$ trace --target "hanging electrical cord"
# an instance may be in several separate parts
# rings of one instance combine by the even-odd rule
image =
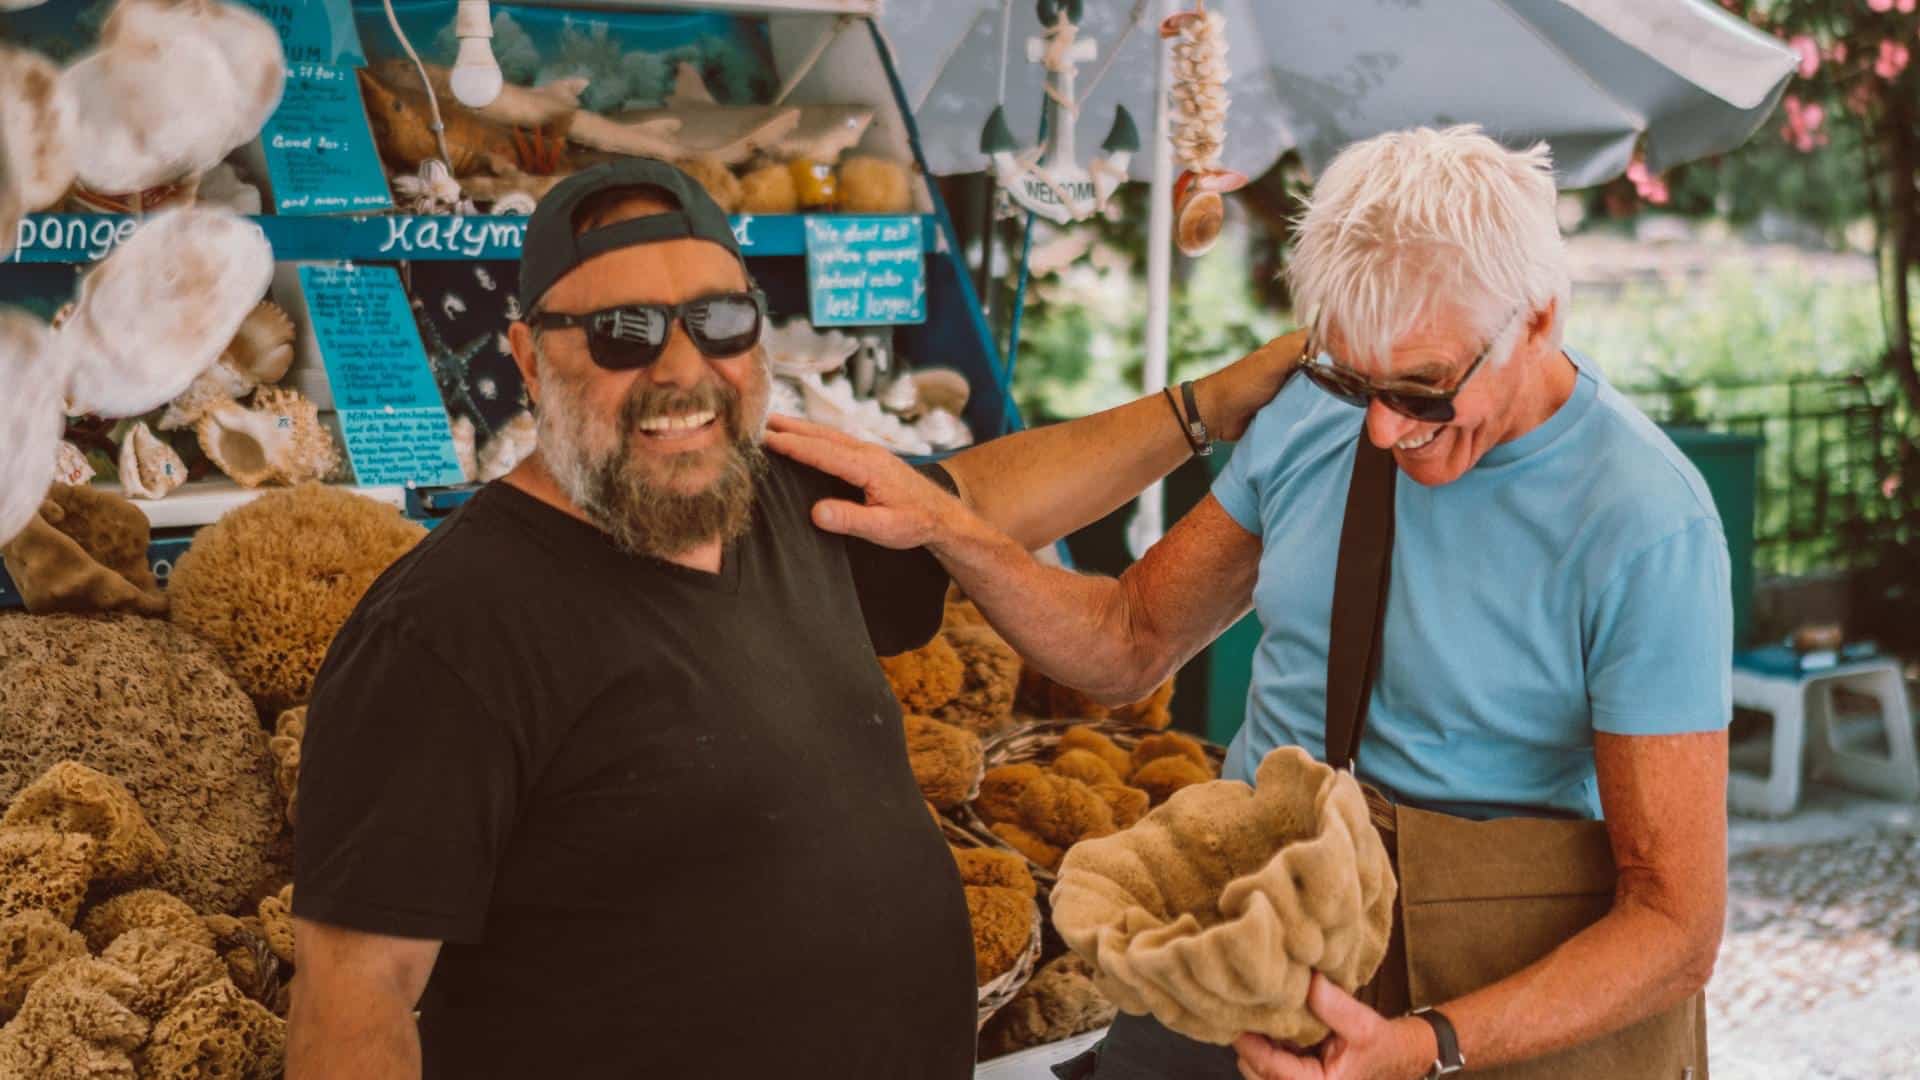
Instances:
[[[435,92],[424,66],[400,25],[391,0],[382,0],[386,15],[393,32],[418,73],[429,104],[431,115],[430,129],[434,134],[441,161],[447,168],[450,176],[452,171],[452,164],[444,136],[444,127]]]

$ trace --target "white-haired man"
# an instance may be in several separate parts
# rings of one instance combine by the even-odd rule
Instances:
[[[1396,485],[1391,578],[1376,674],[1356,771],[1398,802],[1468,817],[1602,815],[1620,877],[1610,912],[1519,973],[1437,1006],[1439,1017],[1383,1016],[1317,975],[1307,1003],[1335,1034],[1312,1052],[1245,1035],[1231,1048],[1196,1045],[1143,1018],[1122,1016],[1085,1075],[1123,1080],[1152,1076],[1403,1079],[1527,1060],[1622,1029],[1698,993],[1709,977],[1722,931],[1730,614],[1727,551],[1718,516],[1700,476],[1652,424],[1561,342],[1570,289],[1547,153],[1506,149],[1471,128],[1393,132],[1350,147],[1326,169],[1302,222],[1290,274],[1295,300],[1312,318],[1317,356],[1255,420],[1210,496],[1117,581],[1043,568],[953,500],[883,458],[789,426],[769,441],[774,449],[833,471],[863,488],[866,505],[829,501],[814,510],[817,525],[890,545],[927,545],[1030,663],[1105,700],[1128,700],[1176,669],[1252,606],[1263,624],[1245,723],[1229,752],[1226,775],[1244,780],[1275,746],[1323,747],[1334,570],[1349,480],[1362,439],[1385,451],[1413,483]],[[1459,1046],[1442,1050],[1445,1021]]]

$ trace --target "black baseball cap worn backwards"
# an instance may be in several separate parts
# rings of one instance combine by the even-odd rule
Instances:
[[[629,157],[590,166],[561,181],[539,201],[525,228],[520,266],[520,311],[530,315],[543,295],[566,273],[594,256],[625,247],[685,238],[706,240],[728,249],[746,267],[727,215],[699,183],[668,162],[642,157]],[[676,208],[589,229],[575,235],[574,214],[590,198],[605,191],[626,188],[652,189]]]

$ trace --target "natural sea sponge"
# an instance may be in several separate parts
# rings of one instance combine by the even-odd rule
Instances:
[[[1018,807],[1018,822],[1049,843],[1062,848],[1069,847],[1085,838],[1103,836],[1114,831],[1113,814],[1107,803],[1087,785],[1070,778],[1044,773],[1039,782],[1029,785],[1021,792]]]
[[[904,720],[908,755],[915,778],[925,799],[935,807],[952,808],[965,802],[973,793],[980,780],[982,767],[982,749],[978,738],[970,732],[925,717],[908,715]]]
[[[1123,1011],[1153,1015],[1168,1027],[1198,1040],[1225,1045],[1247,1030],[1307,1046],[1323,1038],[1327,1029],[1305,1006],[1309,979],[1315,969],[1351,991],[1372,975],[1385,953],[1396,886],[1385,850],[1354,778],[1315,761],[1297,746],[1270,753],[1258,768],[1253,788],[1235,781],[1214,781],[1181,791],[1130,830],[1077,845],[1064,859],[1052,900],[1054,924],[1069,947],[1094,966],[1096,986]]]
[[[91,879],[95,840],[85,834],[65,833],[39,826],[0,827],[0,919],[35,910],[44,911],[63,924],[72,925]]]
[[[1130,827],[1144,817],[1152,804],[1151,795],[1145,790],[1126,784],[1092,784],[1093,790],[1106,802],[1112,813],[1115,829],[1124,829]]]
[[[283,806],[274,786],[271,761],[253,704],[234,684],[209,646],[168,622],[123,615],[99,616],[0,614],[0,756],[0,799],[8,799],[61,760],[78,761],[123,783],[171,852],[149,881],[203,911],[229,911],[288,875]]]
[[[841,212],[867,214],[903,214],[911,211],[913,199],[910,174],[903,165],[889,160],[867,156],[851,156],[844,159],[838,167],[838,192],[837,207]]]
[[[1132,764],[1130,755],[1104,734],[1087,725],[1076,725],[1064,731],[1056,745],[1056,753],[1062,756],[1076,750],[1084,750],[1097,756],[1111,768],[1117,780],[1123,780],[1131,774]]]
[[[1157,806],[1165,802],[1177,791],[1193,785],[1206,783],[1214,779],[1211,771],[1203,766],[1194,764],[1189,758],[1176,755],[1150,760],[1135,771],[1129,782],[1133,786],[1147,792],[1152,805]]]
[[[740,177],[740,196],[738,210],[743,213],[762,214],[790,214],[799,210],[799,193],[791,172],[785,164],[770,164],[746,173]]]
[[[36,515],[17,536],[0,548],[0,557],[20,593],[23,605],[31,613],[128,611],[151,616],[165,615],[169,602],[152,574],[147,558],[150,529],[147,517],[126,498],[87,485],[55,484]]]
[[[985,772],[981,780],[980,791],[974,802],[975,811],[990,824],[1019,821],[1020,798],[1025,789],[1041,782],[1045,771],[1033,763],[1019,763],[995,767]]]
[[[1080,691],[1057,682],[1028,666],[1022,671],[1016,693],[1016,707],[1019,711],[1045,718],[1077,720],[1113,720],[1163,729],[1171,722],[1170,704],[1173,692],[1173,679],[1167,680],[1140,702],[1118,707],[1102,705]]]
[[[741,182],[725,164],[709,159],[694,158],[676,162],[676,166],[699,184],[722,210],[730,214],[740,209],[743,192]]]
[[[1109,717],[1114,720],[1164,730],[1171,724],[1172,716],[1170,707],[1175,688],[1174,679],[1170,677],[1144,699],[1129,705],[1113,708]]]
[[[290,826],[296,821],[298,776],[307,710],[307,706],[302,705],[282,712],[276,721],[274,733],[269,742],[269,748],[275,763],[275,778],[277,786],[286,801],[286,817]]]
[[[39,1080],[136,1080],[132,1054],[148,1036],[149,1024],[130,1007],[141,991],[136,978],[116,965],[88,957],[64,960],[52,966],[28,991],[18,1014],[0,1032],[0,1077]]]
[[[405,519],[395,507],[333,487],[312,483],[266,495],[233,510],[199,533],[169,578],[173,622],[208,641],[263,713],[273,715],[305,700],[329,644],[375,578],[426,534],[423,527]]]
[[[294,933],[292,919],[293,884],[288,884],[274,895],[263,898],[257,907],[263,936],[274,953],[282,962],[291,965],[294,961]]]
[[[1091,750],[1071,749],[1058,754],[1049,767],[1054,773],[1075,779],[1092,786],[1121,783],[1124,774],[1116,771],[1110,763]]]
[[[283,1071],[286,1024],[260,1004],[245,997],[231,981],[221,980],[190,992],[153,1027],[150,1039],[139,1055],[143,1080],[277,1080]]]
[[[249,997],[264,1003],[272,998],[278,972],[277,958],[270,951],[261,919],[256,915],[241,917],[225,915],[209,915],[203,920],[215,939],[215,948],[224,961],[228,975],[240,990]]]
[[[118,780],[72,760],[55,764],[39,779],[18,793],[0,819],[0,827],[39,825],[70,833],[83,833],[94,837],[93,878],[103,881],[124,881],[154,870],[167,854],[167,845],[151,827],[134,798]]]
[[[135,1012],[150,1021],[158,1020],[189,993],[201,987],[229,979],[227,965],[212,948],[180,939],[162,928],[136,928],[121,935],[101,954],[103,959],[124,969],[137,979],[141,990],[127,1003]]]
[[[1030,894],[1023,894],[1012,888],[965,886],[975,951],[977,985],[983,985],[1012,968],[1029,945],[1035,916],[1035,902]]]
[[[957,848],[951,848],[964,885],[1008,888],[1028,896],[1034,895],[1037,887],[1025,859],[1012,853],[988,848]]]
[[[85,939],[46,911],[33,909],[0,919],[0,1024],[18,1012],[28,989],[50,967],[64,959],[87,956]]]
[[[954,650],[962,668],[962,684],[955,696],[935,713],[936,718],[983,735],[995,733],[1011,725],[1014,694],[1022,663],[1020,657],[991,627],[984,625],[947,626],[942,635]]]
[[[1136,772],[1150,761],[1172,756],[1184,757],[1211,774],[1212,770],[1204,748],[1198,741],[1177,732],[1166,732],[1145,737],[1136,745],[1130,756],[1131,770]]]
[[[1032,862],[1049,870],[1058,869],[1064,854],[1061,848],[1052,845],[1025,828],[1013,822],[999,822],[991,825],[990,830],[993,834]]]
[[[991,1018],[980,1034],[980,1055],[983,1060],[1022,1049],[1058,1041],[1108,1025],[1118,1010],[1094,987],[1092,967],[1071,951],[1043,964],[1014,998]]]
[[[958,654],[945,638],[937,636],[924,647],[892,657],[881,657],[879,662],[895,695],[905,712],[928,716],[943,707],[959,693],[964,681],[964,670]]]
[[[158,889],[141,889],[115,896],[92,906],[81,920],[78,928],[84,935],[91,951],[102,952],[122,935],[135,929],[154,929],[187,942],[209,948],[215,944],[214,936],[194,909],[179,898]]]

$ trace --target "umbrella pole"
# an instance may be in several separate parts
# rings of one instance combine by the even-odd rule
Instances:
[[[1150,209],[1147,276],[1149,293],[1144,346],[1143,391],[1148,394],[1159,393],[1169,382],[1169,331],[1173,226],[1172,203],[1173,170],[1168,93],[1171,83],[1170,51],[1162,45],[1157,50],[1153,166],[1149,202]],[[1164,485],[1156,482],[1141,495],[1126,533],[1131,555],[1138,559],[1165,533]],[[1156,23],[1175,10],[1174,0],[1158,0]]]

